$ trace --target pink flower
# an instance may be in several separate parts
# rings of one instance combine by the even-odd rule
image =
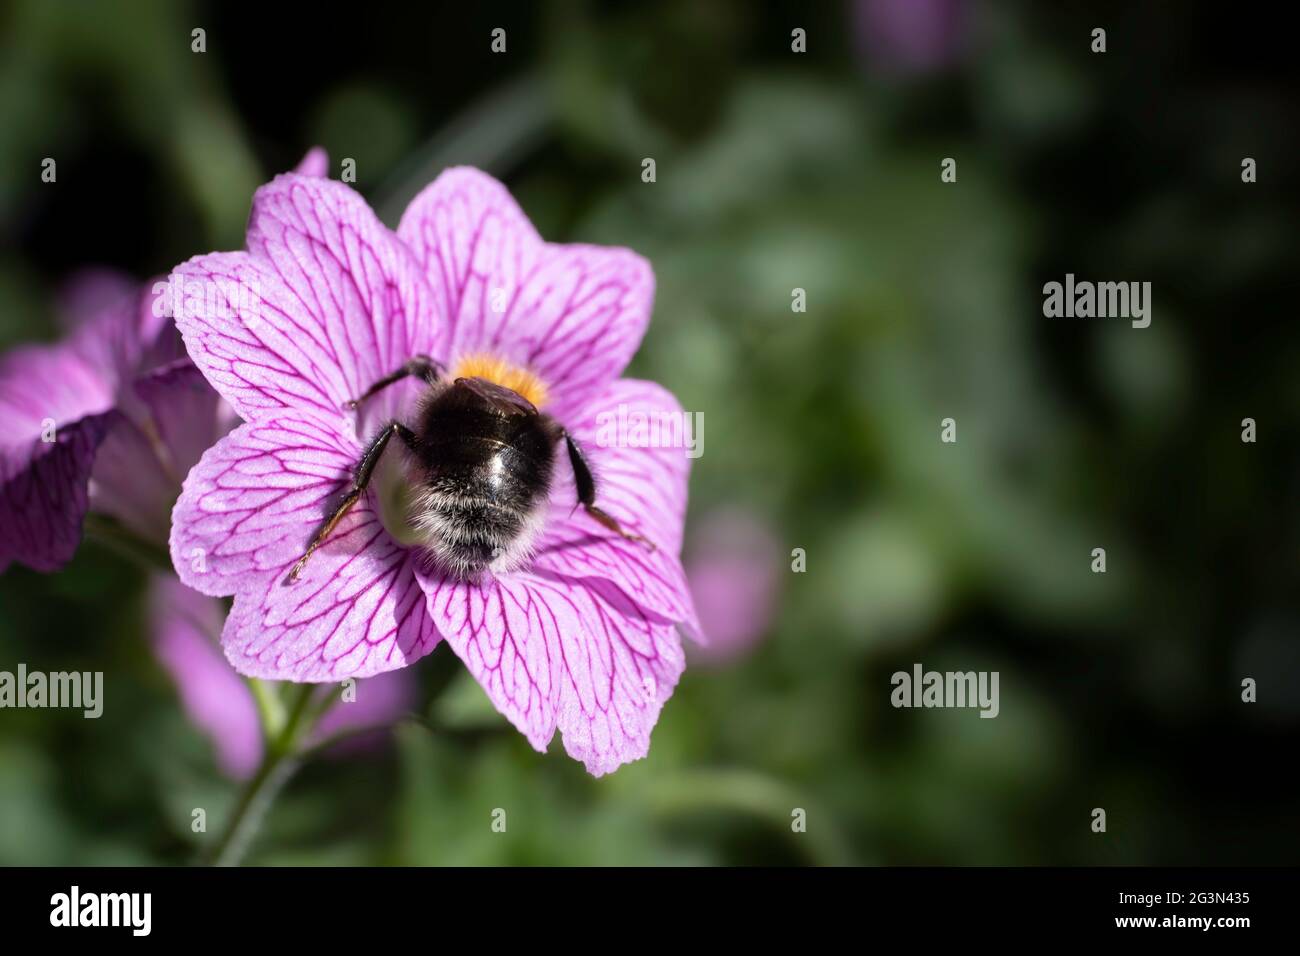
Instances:
[[[599,776],[646,754],[652,727],[685,666],[679,631],[699,635],[679,558],[689,460],[682,448],[628,447],[597,439],[597,417],[623,412],[682,415],[675,398],[654,383],[618,378],[649,324],[654,280],[647,262],[626,249],[545,243],[501,184],[479,171],[449,169],[412,202],[395,234],[382,226],[360,196],[340,183],[285,174],[257,191],[244,252],[203,255],[179,266],[171,278],[185,303],[177,319],[192,359],[246,422],[206,453],[188,477],[173,515],[172,556],[183,582],[209,595],[235,595],[221,638],[227,656],[241,673],[272,679],[334,681],[400,669],[425,655],[444,637],[504,715],[541,751],[561,729],[566,750]],[[567,454],[557,453],[552,493],[541,509],[531,557],[513,570],[488,571],[471,580],[438,569],[393,498],[418,477],[408,469],[387,482],[380,473],[293,581],[289,574],[346,492],[365,446],[392,421],[409,422],[420,388],[406,380],[379,392],[355,413],[344,406],[422,354],[453,370],[449,378],[492,377],[526,393],[573,436],[596,471],[596,504],[624,529],[653,543],[624,539],[581,509]]]
[[[731,662],[745,655],[766,632],[775,611],[780,584],[781,554],[779,544],[767,526],[750,513],[737,509],[726,509],[707,515],[698,525],[688,557],[686,568],[702,628],[709,636],[709,645],[700,652],[699,659],[718,664]]]
[[[170,302],[157,297],[163,283],[140,285],[108,270],[87,270],[71,283],[62,296],[69,334],[62,343],[20,347],[0,358],[0,573],[14,560],[40,571],[54,571],[71,559],[80,540],[82,523],[88,509],[109,515],[146,540],[165,542],[169,535],[171,511],[183,479],[202,453],[233,425],[229,411],[191,363],[170,316]],[[295,170],[305,175],[324,176],[328,162],[324,149],[315,147]]]
[[[113,516],[141,536],[164,542],[169,528],[169,511],[184,475],[216,437],[216,397],[186,356],[175,328],[155,305],[153,294],[126,279],[97,271],[81,277],[67,297],[72,311],[69,336],[57,344],[21,346],[0,358],[0,572],[13,560],[40,571],[54,571],[71,558],[79,542],[83,518],[89,508]]]
[[[151,585],[150,610],[154,648],[159,660],[176,684],[184,708],[193,723],[211,738],[219,767],[229,776],[242,779],[251,776],[262,759],[264,746],[258,713],[250,687],[230,668],[218,645],[223,612],[219,601],[189,589],[171,577],[156,575]],[[341,688],[337,692],[339,701],[317,723],[312,739],[318,742],[341,730],[361,728],[394,720],[407,710],[414,698],[414,685],[407,672],[396,672],[356,683],[354,699],[344,700]]]

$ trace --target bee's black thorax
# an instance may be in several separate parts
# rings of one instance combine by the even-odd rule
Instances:
[[[558,426],[516,393],[480,379],[460,379],[432,387],[420,407],[413,428],[416,440],[411,450],[418,495],[414,522],[429,535],[429,547],[440,561],[454,571],[470,575],[485,566],[512,566],[525,555],[548,498],[554,465]]]

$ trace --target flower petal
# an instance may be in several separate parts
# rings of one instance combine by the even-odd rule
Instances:
[[[379,222],[362,198],[343,183],[285,173],[257,191],[250,220],[247,253],[216,253],[191,259],[173,271],[173,308],[189,354],[213,385],[247,421],[280,408],[308,409],[327,416],[341,416],[341,406],[415,355],[433,351],[433,316],[442,314],[408,249]]]
[[[579,508],[567,457],[563,455],[552,495],[550,514],[535,551],[533,568],[572,579],[601,579],[614,585],[647,613],[681,625],[693,638],[701,634],[679,554],[686,509],[689,468],[685,414],[674,396],[656,383],[624,378],[611,384],[576,414],[569,431],[583,450],[596,476],[598,506],[617,520],[622,527],[651,541],[656,547],[623,538],[605,529]],[[643,419],[648,425],[638,433],[635,423]]]
[[[316,177],[326,177],[328,173],[328,153],[322,146],[315,146],[308,150],[293,172],[303,176]]]
[[[262,678],[308,682],[338,681],[350,677],[366,677],[403,667],[431,652],[440,638],[425,610],[424,595],[413,574],[417,556],[391,539],[368,500],[362,499],[311,561],[300,580],[291,584],[285,581],[291,562],[255,588],[237,594],[221,639],[228,659],[239,673]]]
[[[143,285],[111,270],[88,269],[76,275],[66,283],[60,297],[64,324],[69,330],[68,338],[54,349],[76,356],[115,394],[122,410],[135,420],[141,421],[140,409],[129,386],[137,375],[186,357],[181,338],[166,310],[166,299],[158,300],[167,283],[161,277]]]
[[[0,358],[0,542],[0,566],[14,559],[36,570],[53,571],[70,559],[80,539],[81,524],[87,507],[87,486],[96,451],[118,416],[113,411],[113,386],[105,372],[68,344],[21,347]]]
[[[121,416],[99,447],[90,475],[89,494],[90,506],[98,513],[110,515],[143,539],[162,544],[168,540],[170,512],[180,486],[179,482],[160,466],[154,441],[130,419]]]
[[[429,652],[439,639],[423,610],[423,597],[410,571],[416,556],[395,544],[381,522],[371,497],[363,497],[312,557],[298,581],[289,584],[287,574],[338,501],[361,454],[360,447],[338,436],[331,424],[308,412],[283,412],[277,418],[245,423],[210,449],[190,473],[173,515],[171,546],[173,561],[183,582],[207,594],[237,594],[222,637],[228,657],[240,673],[273,679],[324,681],[366,676],[402,666]]]
[[[91,475],[90,502],[95,511],[111,515],[145,539],[165,544],[169,536],[172,508],[181,489],[182,479],[218,437],[217,396],[192,363],[184,359],[144,375],[133,383],[139,424],[124,415],[100,446]]]
[[[263,748],[259,719],[251,690],[224,659],[217,641],[224,611],[218,601],[186,587],[173,577],[155,574],[151,583],[150,610],[154,650],[160,662],[175,683],[184,709],[191,721],[213,741],[219,766],[230,776],[242,779],[252,775],[261,759]]]
[[[26,447],[31,440],[39,438],[49,421],[58,426],[69,425],[87,416],[108,411],[114,404],[113,381],[77,349],[66,344],[19,347],[0,358],[0,448]]]
[[[242,589],[259,587],[269,578],[281,575],[298,559],[340,495],[362,450],[339,436],[333,424],[310,412],[283,412],[276,418],[244,423],[205,452],[186,479],[172,515],[170,544],[173,562],[183,582],[208,595],[228,595]]]
[[[536,372],[547,382],[552,400],[548,409],[563,420],[621,373],[636,350],[648,323],[654,296],[654,277],[646,260],[625,248],[545,243],[503,185],[477,169],[462,167],[446,170],[410,203],[397,231],[415,253],[437,295],[447,303],[450,339],[439,341],[438,357],[450,362],[463,355],[486,350]]]
[[[88,506],[88,483],[98,448],[121,417],[113,410],[58,427],[54,442],[46,443],[36,437],[25,446],[0,447],[0,542],[0,569],[14,559],[37,571],[54,571],[71,559],[80,541],[82,521]]]
[[[136,284],[107,300],[94,311],[81,319],[66,341],[66,347],[82,357],[113,390],[120,410],[138,422],[143,414],[130,387],[137,374],[185,356],[181,339],[165,309],[155,304],[160,281],[142,286]]]
[[[181,336],[170,313],[168,296],[168,277],[159,275],[146,283],[138,299],[139,304],[137,319],[142,348],[138,367],[133,371],[134,375],[143,374],[183,359],[189,359]]]
[[[7,539],[4,563],[15,558],[40,570],[53,570],[70,558],[79,539],[81,523],[90,500],[98,501],[96,476],[121,475],[120,495],[107,494],[108,510],[138,530],[166,537],[166,505],[180,481],[168,484],[152,465],[153,449],[138,427],[148,421],[148,412],[130,386],[141,363],[166,334],[175,335],[169,321],[156,322],[149,308],[152,299],[117,277],[93,274],[74,283],[69,306],[75,325],[68,339],[56,345],[24,347],[0,359],[0,531]],[[56,442],[41,441],[53,430]]]
[[[430,617],[495,705],[539,751],[544,751],[555,730],[562,662],[560,631],[574,632],[581,626],[569,604],[560,601],[552,608],[546,589],[534,589],[529,578],[499,578],[480,585],[448,579],[429,569],[420,568],[415,574],[425,592]]]
[[[217,438],[219,396],[208,384],[199,371],[187,358],[153,370],[139,378],[134,383],[135,392],[148,410],[150,419],[165,450],[166,466],[173,484],[178,489],[185,476]]]
[[[583,592],[598,613],[584,619],[585,629],[566,642],[565,661],[587,654],[586,666],[568,666],[569,679],[561,700],[558,725],[564,737],[565,750],[573,757],[582,761],[590,773],[597,776],[612,772],[625,763],[645,757],[649,750],[650,736],[664,703],[669,699],[686,665],[678,628],[652,619],[619,593],[605,588],[575,588],[571,582],[557,583],[557,589],[564,585],[571,600]]]
[[[495,705],[539,750],[544,750],[558,727],[562,732],[566,751],[597,777],[648,753],[650,732],[685,665],[676,628],[650,618],[613,588],[593,588],[555,576],[529,572],[500,576],[478,584],[452,580],[423,568],[417,570],[433,621]]]

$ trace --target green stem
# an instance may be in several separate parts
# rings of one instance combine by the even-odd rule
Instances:
[[[274,684],[258,678],[247,678],[247,682],[253,695],[257,707],[264,745],[269,748],[272,740],[276,739],[287,721],[287,715],[284,703],[277,692]]]
[[[238,866],[274,799],[302,762],[297,752],[298,743],[315,720],[303,721],[318,685],[298,684],[298,692],[279,735],[268,741],[262,762],[254,776],[247,784],[235,807],[225,830],[211,851],[210,862],[217,866]]]
[[[331,691],[314,702],[313,698],[322,685],[312,684],[290,685],[299,689],[287,708],[272,684],[251,678],[249,683],[257,703],[265,740],[265,755],[255,774],[245,787],[233,809],[225,830],[204,859],[216,866],[239,865],[276,796],[300,766],[337,744],[360,735],[391,729],[398,723],[411,722],[442,733],[449,732],[423,716],[409,713],[392,721],[344,729],[314,744],[304,746],[317,722],[335,703]],[[496,729],[460,732],[474,736],[496,733]]]

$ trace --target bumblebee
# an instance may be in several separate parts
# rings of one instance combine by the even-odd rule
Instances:
[[[533,374],[490,356],[472,356],[459,361],[451,374],[429,356],[416,356],[344,406],[355,411],[367,399],[404,378],[417,377],[426,384],[409,424],[390,420],[372,440],[354,469],[352,485],[289,573],[288,582],[296,581],[309,559],[366,491],[377,466],[395,436],[405,448],[407,477],[412,487],[410,522],[419,533],[420,544],[441,568],[459,577],[474,578],[487,568],[495,572],[511,570],[525,563],[546,515],[560,442],[564,443],[575,480],[577,502],[593,520],[612,532],[653,549],[653,543],[624,529],[596,505],[596,482],[583,451],[561,423],[538,409],[545,400],[545,387]]]

